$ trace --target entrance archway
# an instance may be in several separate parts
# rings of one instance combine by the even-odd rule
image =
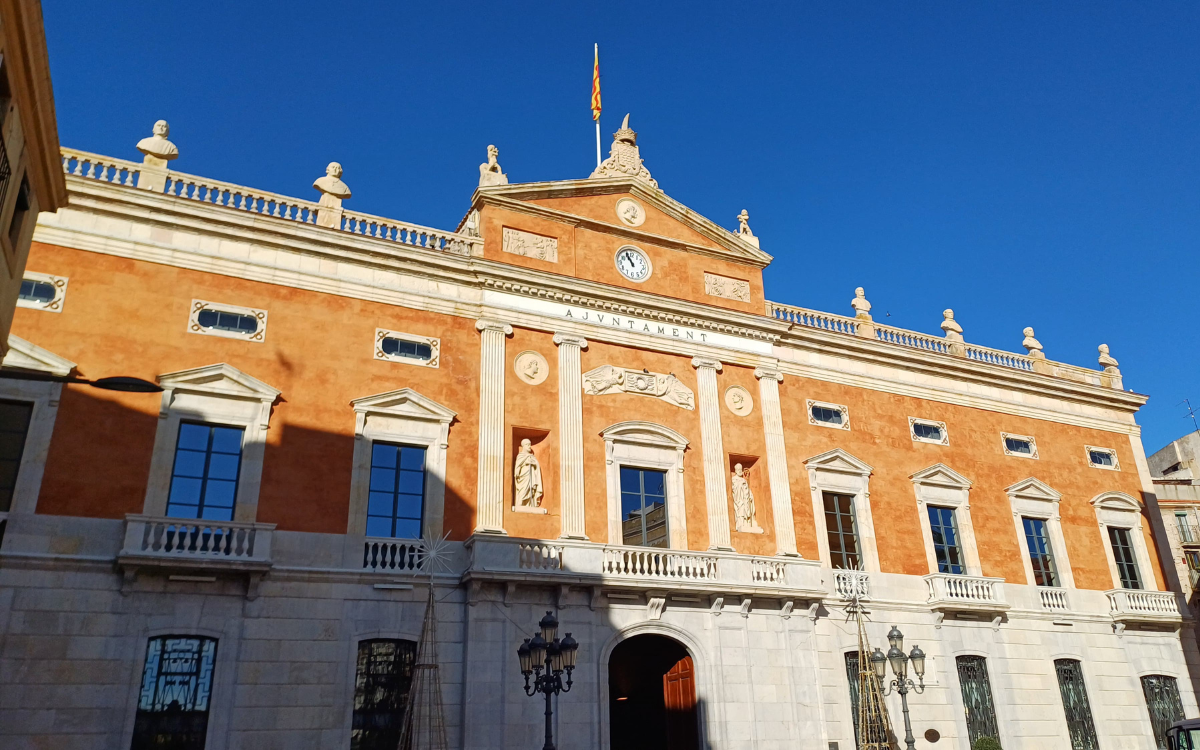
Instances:
[[[698,750],[698,718],[694,666],[692,659],[683,645],[669,637],[645,633],[628,639],[614,647],[609,660],[610,744],[612,750]]]

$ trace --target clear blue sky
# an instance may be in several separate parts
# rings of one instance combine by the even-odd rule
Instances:
[[[1179,2],[579,3],[456,2],[108,3],[43,0],[62,143],[128,159],[157,118],[169,119],[181,170],[306,198],[328,160],[342,161],[359,210],[451,229],[465,211],[489,142],[500,147],[501,164],[514,182],[584,177],[595,164],[589,104],[593,41],[601,44],[605,152],[622,115],[630,111],[646,163],[667,194],[731,229],[743,207],[774,262],[765,275],[769,299],[846,314],[855,286],[864,285],[879,320],[937,334],[943,308],[954,307],[968,341],[1019,352],[1023,326],[1033,325],[1050,358],[1095,367],[1097,344],[1109,343],[1130,387],[1152,397],[1139,416],[1148,453],[1192,428],[1180,400],[1200,401],[1197,264],[1200,224],[1200,4]]]

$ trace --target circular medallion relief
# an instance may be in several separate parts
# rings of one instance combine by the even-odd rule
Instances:
[[[646,216],[644,208],[636,201],[630,198],[622,198],[616,202],[616,212],[619,219],[628,226],[639,226],[643,224]]]
[[[924,737],[927,742],[934,743],[940,740],[940,734],[937,730],[933,729],[929,729],[924,733]]]
[[[619,249],[615,257],[615,263],[620,273],[631,281],[640,282],[645,281],[650,275],[653,270],[649,259],[643,251],[636,247],[627,245]]]
[[[747,416],[752,412],[753,406],[753,401],[751,395],[748,390],[737,384],[726,389],[724,397],[725,403],[728,409],[736,415],[741,416]]]
[[[545,381],[549,370],[547,361],[539,352],[528,350],[520,353],[514,359],[514,371],[520,380],[526,384],[537,385]]]

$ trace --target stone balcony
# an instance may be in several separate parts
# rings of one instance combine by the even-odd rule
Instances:
[[[1174,593],[1168,592],[1122,589],[1116,589],[1105,592],[1114,624],[1120,632],[1128,624],[1149,625],[1160,625],[1178,627],[1182,620],[1181,610]]]
[[[972,612],[998,615],[1011,608],[1006,601],[1004,593],[1004,579],[939,573],[923,576],[928,592],[928,605],[936,612]]]

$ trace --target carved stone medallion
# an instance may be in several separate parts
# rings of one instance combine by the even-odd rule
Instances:
[[[734,385],[726,389],[724,396],[725,404],[730,411],[736,415],[741,416],[747,416],[753,411],[753,401],[751,395],[747,389],[739,385]]]
[[[616,202],[616,213],[619,219],[627,225],[635,227],[640,226],[644,223],[646,216],[645,210],[638,202],[631,198],[622,198]]]
[[[517,355],[514,359],[514,371],[522,383],[537,385],[545,381],[549,372],[547,360],[540,353],[530,350],[526,350]]]

